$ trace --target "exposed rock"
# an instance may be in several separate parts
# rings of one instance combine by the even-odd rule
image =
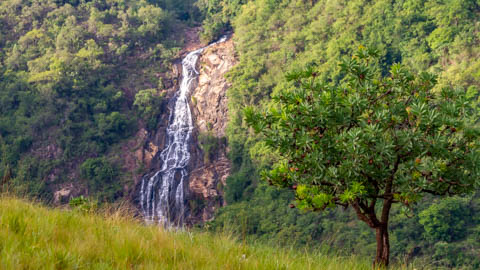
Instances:
[[[67,188],[62,188],[54,193],[54,203],[57,204],[58,204],[65,200],[66,198],[68,199],[70,198],[68,198],[71,192],[71,190]]]
[[[144,129],[143,128],[137,133],[136,138],[136,144],[137,146],[133,149],[137,149],[135,152],[135,156],[136,160],[141,162],[143,163],[145,167],[149,168],[153,159],[158,152],[159,150],[159,146],[150,141],[151,142],[146,142],[148,136],[148,132]],[[141,144],[144,143],[143,147],[139,147],[138,144]]]
[[[190,180],[190,190],[197,194],[201,194],[205,199],[211,199],[218,196],[222,195],[217,185],[221,183],[222,187],[226,185],[226,179],[230,172],[231,167],[230,162],[223,152],[215,161],[209,164],[203,166],[191,172]]]
[[[220,43],[205,50],[199,62],[201,66],[198,82],[198,86],[192,94],[193,112],[199,132],[204,132],[212,131],[218,137],[225,137],[225,129],[228,119],[226,90],[232,85],[226,80],[225,75],[235,64],[233,40],[230,39],[223,43]]]
[[[200,33],[203,29],[200,27],[193,27],[195,28],[190,28],[185,31],[184,47],[182,50],[181,54],[183,55],[187,53],[195,50],[199,48],[204,46],[200,40]]]
[[[191,94],[191,107],[195,125],[192,143],[190,147],[192,156],[188,167],[189,175],[189,188],[188,197],[191,203],[190,215],[187,222],[191,224],[204,222],[213,218],[215,210],[224,205],[223,194],[223,188],[231,169],[231,165],[227,157],[227,147],[224,139],[226,126],[228,119],[227,100],[226,91],[231,85],[225,78],[225,74],[235,65],[234,48],[233,42],[230,38],[228,41],[214,45],[204,51],[199,61],[199,72],[198,85]],[[133,201],[138,194],[137,189],[142,176],[158,170],[163,166],[158,154],[165,148],[166,131],[171,103],[181,77],[181,64],[179,60],[168,74],[157,74],[161,82],[158,87],[162,88],[166,93],[162,107],[161,117],[158,121],[158,125],[154,131],[146,131],[146,123],[138,122],[140,128],[133,137],[123,142],[108,155],[115,156],[124,171],[132,177],[133,181],[125,184],[124,191]],[[52,188],[54,203],[58,205],[66,203],[73,197],[88,194],[88,190],[85,183],[79,180],[78,167],[85,159],[79,159],[67,165],[65,182],[55,183],[56,179],[64,172],[54,167],[45,180],[52,184]],[[47,159],[59,159],[63,154],[63,150],[54,143],[44,146],[39,146],[35,152],[36,156]],[[219,143],[212,153],[205,154],[198,144],[198,134],[208,134],[217,138]],[[198,38],[198,29],[193,29],[186,39],[187,44],[185,52],[193,50],[202,46]],[[128,98],[133,99],[133,88],[126,92]]]
[[[223,188],[226,184],[226,179],[230,173],[231,166],[223,151],[219,157],[211,163],[200,167],[191,172],[189,187],[193,197],[199,198],[205,201],[204,209],[198,209],[193,211],[192,222],[204,222],[212,219],[214,213],[217,208],[224,205],[223,194]]]
[[[174,87],[167,90],[162,107],[162,112],[156,130],[152,132],[147,131],[145,128],[141,128],[133,138],[128,141],[121,149],[123,161],[124,169],[129,172],[133,177],[133,185],[126,185],[124,189],[127,194],[129,194],[130,199],[134,200],[138,192],[137,188],[143,175],[150,172],[159,170],[162,165],[159,161],[158,154],[165,147],[166,130],[168,123],[168,118],[169,114],[167,104],[171,99],[175,92],[175,87]]]
[[[38,157],[42,159],[58,159],[63,153],[62,149],[55,144],[56,143],[52,143],[42,147],[39,147],[32,152]]]
[[[79,196],[83,191],[80,187],[75,187],[73,183],[65,183],[60,186],[58,190],[54,192],[54,197],[53,195],[54,200],[54,204],[57,205],[63,204],[69,202],[71,198]]]
[[[230,86],[224,76],[235,64],[233,41],[231,39],[225,42],[217,44],[205,50],[199,60],[199,76],[197,85],[191,94],[191,108],[195,126],[192,143],[190,147],[191,158],[187,169],[189,173],[189,186],[188,196],[190,213],[185,223],[190,224],[201,223],[211,219],[216,209],[224,204],[223,197],[223,188],[226,184],[226,180],[230,172],[231,166],[227,156],[227,149],[225,139],[225,128],[228,120],[227,101],[226,91]],[[155,131],[149,132],[144,129],[140,130],[127,146],[130,150],[130,154],[125,154],[124,162],[134,177],[136,189],[129,190],[130,197],[134,200],[138,194],[142,174],[151,175],[162,168],[162,161],[159,156],[160,152],[164,149],[166,141],[166,131],[168,124],[169,108],[171,109],[174,101],[173,97],[181,77],[181,65],[179,61],[171,71],[172,75],[178,75],[178,79],[174,79],[174,86],[164,82],[164,86],[169,88],[165,97],[164,111]],[[219,143],[212,153],[204,160],[206,155],[198,144],[198,135],[207,133],[217,138]],[[200,46],[198,39],[198,28],[187,39],[188,51],[196,49]],[[121,151],[129,152],[128,148]]]
[[[202,199],[204,201],[202,209],[191,209],[190,223],[204,222],[212,219],[216,209],[224,204],[223,195],[223,188],[226,184],[226,179],[230,173],[231,165],[227,157],[227,148],[225,142],[221,139],[225,137],[225,130],[228,119],[227,99],[226,92],[231,85],[225,78],[225,74],[235,65],[234,48],[232,38],[225,42],[217,44],[205,50],[200,59],[200,63],[198,85],[192,94],[191,99],[192,113],[195,120],[196,131],[195,136],[197,143],[199,134],[208,134],[218,139],[218,144],[214,151],[213,155],[206,160],[203,158],[206,156],[200,146],[195,149],[192,153],[192,160],[193,164],[189,182],[190,193],[192,198]]]

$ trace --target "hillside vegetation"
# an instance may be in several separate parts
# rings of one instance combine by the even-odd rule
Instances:
[[[229,205],[219,210],[217,217],[209,226],[214,230],[227,226],[240,233],[244,227],[249,238],[274,243],[288,243],[300,246],[322,243],[347,254],[353,251],[357,254],[372,255],[374,235],[360,222],[355,221],[356,216],[351,210],[326,211],[322,213],[306,213],[287,207],[294,199],[292,192],[271,188],[258,179],[261,170],[270,168],[277,158],[246,125],[242,111],[245,106],[264,108],[271,105],[271,96],[295,88],[285,78],[286,74],[310,67],[315,70],[320,80],[337,87],[345,81],[339,66],[341,58],[349,57],[361,46],[379,49],[381,59],[375,64],[383,75],[388,74],[388,68],[394,63],[401,63],[414,72],[428,71],[438,75],[437,90],[448,85],[466,91],[473,105],[477,107],[480,87],[480,2],[473,0],[407,0],[397,1],[375,0],[332,1],[278,0],[200,0],[203,4],[205,36],[214,38],[224,29],[233,29],[239,63],[228,75],[232,85],[228,92],[229,98],[230,120],[227,133],[233,170],[227,182],[226,199]],[[413,218],[408,218],[401,208],[394,208],[391,215],[392,253],[395,260],[426,258],[439,267],[461,267],[475,269],[479,267],[478,251],[480,220],[473,213],[478,210],[478,195],[468,197],[440,199],[428,196],[412,209]]]
[[[207,233],[194,233],[186,231],[165,231],[157,226],[145,226],[117,211],[102,215],[85,213],[80,211],[54,210],[20,200],[7,197],[0,197],[0,269],[333,269],[370,269],[370,263],[355,257],[340,257],[324,255],[316,252],[308,253],[293,249],[278,249],[256,245],[243,245],[229,237],[220,235],[214,236]]]
[[[0,174],[17,192],[50,201],[54,192],[66,186],[73,186],[72,194],[88,194],[102,201],[113,201],[125,195],[123,186],[134,179],[131,170],[127,173],[124,167],[124,153],[118,151],[121,145],[141,128],[153,131],[162,112],[161,104],[163,92],[173,86],[172,64],[183,45],[183,36],[175,34],[181,32],[193,17],[192,1],[184,1],[180,4],[167,0],[151,1],[109,0],[79,1],[37,0],[20,1],[9,0],[0,2]]]
[[[348,257],[329,258],[321,254],[279,250],[257,245],[288,246],[296,250],[327,249],[335,254],[370,257],[375,248],[373,233],[349,210],[329,210],[319,213],[305,213],[288,205],[295,200],[293,192],[272,188],[260,180],[260,171],[271,168],[278,156],[265,146],[246,124],[242,113],[245,106],[252,106],[260,110],[272,105],[271,96],[295,88],[285,77],[289,72],[310,68],[332,87],[337,87],[346,81],[337,64],[362,46],[379,50],[379,60],[372,64],[384,77],[393,63],[401,63],[414,73],[427,71],[438,75],[437,90],[446,85],[465,92],[469,102],[477,109],[480,101],[480,0],[110,0],[1,0],[0,5],[0,185],[8,187],[11,192],[52,202],[56,191],[72,191],[56,204],[67,203],[68,198],[84,195],[103,203],[120,201],[132,195],[134,175],[145,174],[145,164],[129,165],[125,156],[132,155],[139,146],[134,135],[142,129],[151,135],[160,125],[159,121],[166,111],[164,94],[169,90],[174,90],[178,79],[173,69],[174,62],[179,59],[184,43],[184,30],[203,22],[202,40],[213,41],[226,32],[232,30],[238,63],[228,75],[229,124],[226,133],[232,170],[224,189],[227,206],[218,210],[216,218],[202,227],[213,232],[230,232],[252,246],[245,247],[226,237],[201,234],[164,232],[158,228],[141,226],[135,221],[121,216],[83,214],[77,211],[50,210],[14,199],[4,198],[0,200],[0,268],[26,268],[126,268],[135,266],[146,268],[306,269],[320,267],[366,269],[371,263]],[[479,191],[464,197],[424,197],[408,211],[395,206],[390,214],[392,255],[395,264],[422,260],[434,268],[480,269],[480,216],[480,195]]]

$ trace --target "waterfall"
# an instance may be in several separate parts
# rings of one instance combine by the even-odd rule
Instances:
[[[142,179],[140,191],[140,206],[146,222],[150,224],[157,223],[167,227],[177,226],[183,226],[186,211],[185,202],[185,194],[188,187],[188,173],[186,169],[190,159],[189,144],[194,126],[188,100],[189,93],[195,80],[199,74],[196,69],[196,64],[199,57],[203,50],[215,44],[226,41],[226,36],[218,41],[207,46],[188,53],[182,61],[182,79],[179,89],[174,97],[174,106],[169,117],[169,122],[166,133],[166,145],[160,154],[160,158],[163,162],[162,168],[151,176],[146,174]]]

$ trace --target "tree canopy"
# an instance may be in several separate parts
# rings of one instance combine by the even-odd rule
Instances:
[[[266,111],[257,112],[251,107],[245,110],[246,121],[280,157],[271,170],[262,175],[272,184],[294,189],[298,208],[318,211],[337,205],[353,208],[360,219],[377,231],[377,252],[376,263],[388,265],[389,255],[388,222],[392,204],[400,203],[407,207],[419,201],[425,193],[440,195],[466,194],[475,190],[478,186],[480,158],[480,131],[473,116],[475,111],[468,99],[465,90],[446,87],[435,92],[436,76],[425,72],[416,75],[400,64],[392,65],[389,76],[383,78],[374,64],[377,51],[361,47],[353,57],[344,59],[340,66],[343,77],[341,86],[331,86],[317,79],[318,75],[313,66],[304,71],[291,73],[287,77],[292,83],[288,90],[282,91],[273,97],[274,104]]]

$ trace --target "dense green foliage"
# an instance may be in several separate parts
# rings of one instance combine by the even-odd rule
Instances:
[[[358,0],[350,1],[252,0],[239,7],[236,1],[227,1],[209,17],[226,19],[236,33],[234,37],[239,63],[228,76],[233,85],[229,90],[230,116],[228,135],[233,174],[227,181],[226,196],[230,205],[220,210],[218,219],[211,224],[211,228],[219,230],[227,223],[241,231],[243,227],[249,236],[255,239],[262,238],[274,242],[286,240],[279,235],[291,234],[293,243],[297,238],[292,235],[304,235],[300,238],[307,239],[310,232],[297,221],[301,216],[297,209],[287,209],[294,196],[280,192],[270,195],[273,189],[258,181],[258,172],[276,160],[276,155],[268,151],[263,143],[258,142],[257,136],[250,133],[243,120],[242,107],[248,105],[262,107],[270,102],[270,95],[290,87],[284,78],[288,72],[303,69],[310,65],[315,66],[320,80],[330,80],[332,85],[337,85],[341,78],[338,62],[346,55],[350,55],[361,45],[371,48],[377,48],[380,53],[379,70],[384,75],[388,74],[388,68],[394,63],[402,63],[414,72],[429,71],[439,75],[436,90],[448,86],[459,86],[465,90],[473,105],[477,106],[480,86],[480,21],[480,3],[476,1],[441,0],[437,1],[403,0],[394,2],[380,0],[370,1]],[[478,250],[478,220],[466,221],[466,237],[447,244],[429,239],[417,217],[409,218],[394,206],[391,219],[392,255],[400,260],[420,256],[430,259],[434,256],[436,265],[475,267],[479,262],[475,254]],[[320,234],[316,234],[313,243],[324,243],[342,250],[347,253],[353,251],[368,255],[374,251],[372,237],[366,226],[356,223],[354,213],[339,210],[321,214]],[[417,215],[435,202],[430,198],[412,209]],[[263,218],[271,213],[272,209],[279,209],[276,216],[267,221]],[[478,197],[468,199],[470,207],[478,207]],[[236,220],[229,218],[240,212],[244,213],[245,218]],[[268,231],[256,230],[259,226],[272,228]],[[446,255],[462,253],[461,256]],[[223,16],[226,14],[237,14],[233,16]]]
[[[133,104],[137,109],[140,113],[143,118],[147,120],[147,126],[151,131],[156,127],[158,115],[162,112],[162,98],[165,92],[158,94],[156,89],[144,89],[146,90],[141,90],[135,95],[135,99]]]
[[[241,6],[249,1],[246,0],[197,0],[196,5],[202,13],[203,17],[203,30],[201,38],[205,41],[212,41],[217,39],[226,32],[232,30],[231,21],[237,14],[241,12]]]
[[[99,199],[102,201],[113,201],[117,198],[121,196],[121,186],[115,183],[115,181],[119,175],[118,168],[103,158],[91,158],[83,162],[80,168],[82,178],[87,181],[88,188],[92,191],[98,192],[101,197]]]
[[[182,1],[180,5],[176,1],[162,0],[154,1],[112,0],[76,1],[41,0],[18,1],[9,0],[0,2],[0,176],[10,174],[12,186],[16,191],[47,199],[51,198],[50,187],[71,181],[88,189],[91,196],[97,196],[110,201],[121,195],[122,181],[132,178],[113,163],[116,173],[107,176],[95,169],[88,169],[92,160],[103,161],[105,156],[109,156],[109,162],[118,163],[121,154],[110,150],[136,132],[137,124],[144,121],[148,129],[154,129],[162,112],[160,91],[165,88],[164,82],[168,77],[167,73],[183,41],[176,33],[199,14],[192,1]],[[83,162],[81,177],[80,166]]]
[[[466,224],[472,221],[472,210],[468,204],[468,199],[462,198],[453,198],[450,200],[443,200],[439,201],[426,210],[421,212],[419,221],[423,226],[425,230],[425,238],[431,241],[441,241],[452,242],[464,238],[466,235],[467,229]]]
[[[288,206],[294,199],[293,194],[272,188],[259,181],[258,171],[269,168],[278,158],[246,127],[242,113],[243,105],[268,106],[272,93],[280,93],[292,85],[282,78],[289,72],[314,65],[320,80],[330,80],[331,86],[337,86],[342,78],[338,62],[362,45],[380,51],[379,71],[385,76],[393,63],[402,63],[414,72],[427,71],[439,74],[436,91],[445,86],[460,86],[475,107],[480,104],[480,2],[476,0],[372,0],[331,1],[323,0],[184,0],[180,1],[166,0],[2,0],[0,4],[0,178],[18,192],[48,199],[63,183],[72,181],[91,196],[106,200],[117,199],[125,180],[132,178],[121,167],[120,145],[135,133],[139,126],[154,130],[162,110],[162,90],[170,87],[168,71],[182,44],[181,28],[204,19],[204,40],[212,40],[233,29],[239,63],[228,76],[233,85],[228,93],[230,117],[228,132],[228,148],[233,167],[225,189],[227,207],[220,209],[218,218],[208,225],[214,230],[222,230],[225,226],[253,241],[260,240],[273,243],[334,247],[341,252],[368,255],[374,250],[372,234],[364,224],[355,221],[356,217],[351,211],[329,210],[321,214],[305,213]],[[426,199],[412,208],[414,218],[407,218],[401,208],[392,208],[391,225],[392,255],[399,260],[415,259],[421,256],[435,262],[435,266],[479,268],[480,220],[474,216],[465,219],[458,216],[480,211],[480,198],[476,195],[468,198]],[[207,135],[202,138],[208,153],[219,143]],[[442,217],[443,210],[456,214],[451,219]]]
[[[278,153],[278,160],[270,171],[264,171],[263,178],[271,184],[294,189],[297,205],[301,209],[318,211],[337,206],[352,207],[360,219],[377,232],[377,256],[374,262],[388,266],[390,250],[388,234],[389,216],[393,204],[400,203],[407,208],[416,203],[426,194],[443,195],[468,194],[480,187],[480,130],[476,125],[476,114],[468,99],[465,90],[456,90],[446,87],[438,91],[433,91],[436,81],[435,76],[426,72],[416,76],[399,64],[392,65],[389,77],[381,78],[375,68],[376,51],[361,47],[351,58],[345,58],[340,65],[345,76],[340,87],[329,87],[326,83],[317,80],[317,74],[313,68],[288,74],[288,79],[294,83],[293,88],[285,90],[273,96],[273,105],[266,110],[257,112],[252,106],[245,109],[245,119],[271,150]]]

